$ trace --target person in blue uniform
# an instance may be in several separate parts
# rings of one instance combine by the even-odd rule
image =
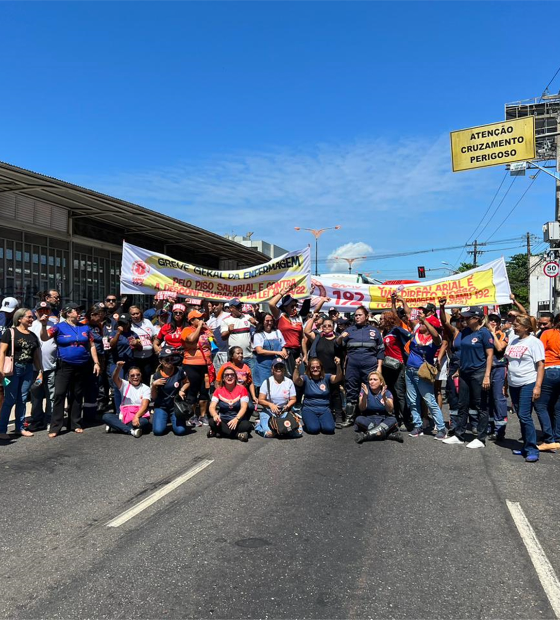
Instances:
[[[373,371],[368,374],[367,384],[362,384],[360,393],[359,404],[360,415],[356,418],[355,429],[358,433],[356,437],[356,443],[361,443],[374,440],[378,441],[388,439],[403,442],[402,434],[398,430],[398,424],[394,409],[394,399],[392,394],[388,389],[382,374],[377,371]]]
[[[346,347],[347,357],[345,375],[346,398],[347,402],[343,426],[351,426],[354,422],[355,412],[361,384],[367,381],[368,374],[373,371],[382,372],[382,362],[385,357],[383,339],[379,330],[368,323],[368,310],[363,306],[358,306],[354,316],[354,324],[346,329],[337,339],[337,343]]]
[[[336,374],[325,373],[323,366],[318,358],[311,358],[305,374],[301,376],[299,370],[302,359],[298,359],[294,370],[293,379],[295,386],[303,387],[304,399],[301,414],[303,419],[305,432],[309,434],[335,434],[335,418],[330,406],[331,397],[330,392],[330,386],[341,381],[343,376],[339,358],[335,357]]]

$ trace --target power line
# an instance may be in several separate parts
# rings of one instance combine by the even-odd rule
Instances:
[[[539,100],[539,104],[540,102],[545,93],[547,92],[549,87],[552,83],[560,71],[560,67],[559,66],[552,78],[547,85],[543,91],[543,93],[540,98]]]
[[[497,213],[499,209],[503,203],[508,194],[518,177],[513,177],[513,179],[510,185],[506,191],[500,202],[482,229],[479,234],[479,236],[481,236]]]
[[[491,239],[492,237],[501,227],[507,220],[523,199],[532,186],[536,180],[538,174],[533,177],[531,182],[523,193],[519,199],[514,205],[510,211],[498,226],[492,233],[488,238],[487,241]]]

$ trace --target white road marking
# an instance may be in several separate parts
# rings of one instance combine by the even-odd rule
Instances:
[[[542,586],[547,596],[556,618],[560,618],[560,583],[532,527],[519,503],[506,500],[507,506],[515,523],[521,537],[524,543]]]
[[[144,510],[197,474],[214,462],[213,460],[205,459],[169,483],[159,489],[131,508],[122,513],[114,519],[107,523],[107,527],[118,527],[125,523]]]

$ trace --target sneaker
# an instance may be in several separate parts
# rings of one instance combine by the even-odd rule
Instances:
[[[213,438],[217,437],[217,433],[211,429],[210,428],[207,432],[207,438]]]
[[[209,426],[209,424],[207,416],[201,416],[199,419],[200,422],[202,426]]]
[[[417,438],[415,437],[423,436],[424,434],[421,427],[415,427],[409,434],[409,436],[413,437]]]
[[[443,430],[438,430],[434,438],[435,440],[442,441],[446,439],[447,438],[447,434],[446,429],[441,429]]]
[[[534,454],[530,454],[525,458],[525,462],[533,463],[539,461],[539,455]]]
[[[201,427],[202,425],[201,419],[197,416],[193,416],[191,419],[191,426],[194,427]]]
[[[461,445],[465,443],[455,435],[452,436],[442,440],[442,443],[449,445]]]
[[[514,449],[513,448],[512,453],[513,455],[520,456],[525,456],[526,454],[524,450]]]
[[[485,445],[483,442],[476,438],[466,445],[466,448],[476,449],[485,447]]]
[[[105,433],[110,433],[111,431],[111,427],[107,425],[105,425]]]
[[[142,435],[142,429],[140,428],[133,428],[131,431],[131,435],[136,438],[140,438]]]

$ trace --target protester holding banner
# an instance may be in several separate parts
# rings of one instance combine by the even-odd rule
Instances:
[[[365,382],[370,372],[375,371],[382,372],[382,364],[385,357],[383,339],[378,329],[368,324],[368,310],[361,305],[356,311],[354,317],[354,323],[337,338],[337,344],[345,346],[347,354],[345,377],[346,396],[347,402],[346,406],[344,426],[349,426],[353,425],[356,413],[356,408],[361,384]]]
[[[280,357],[286,359],[288,355],[285,345],[285,341],[283,335],[276,326],[274,318],[272,314],[266,313],[261,315],[253,339],[253,348],[255,356],[254,382],[257,393],[264,380],[272,375],[272,363],[275,358]]]
[[[196,426],[209,425],[207,416],[210,384],[215,380],[215,370],[212,363],[211,344],[212,332],[206,325],[203,319],[203,314],[197,310],[191,310],[188,315],[189,326],[182,331],[181,340],[184,350],[183,365],[190,383],[187,398],[188,403],[194,406],[199,404],[199,415],[194,417],[191,422]]]

